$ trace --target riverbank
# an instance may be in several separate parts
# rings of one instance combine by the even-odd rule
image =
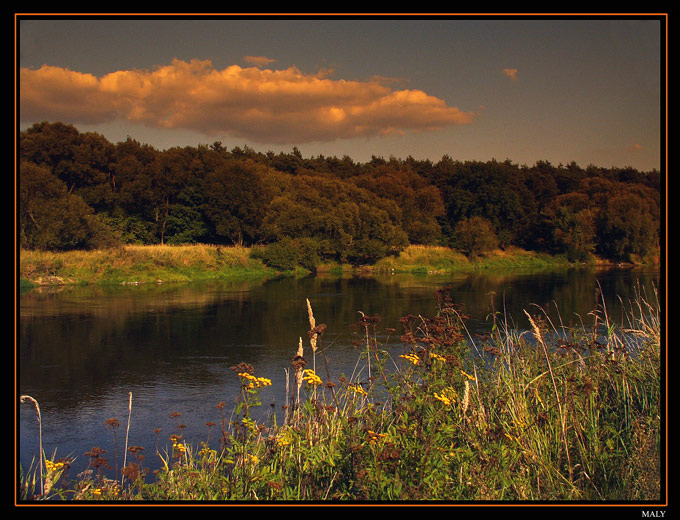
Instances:
[[[19,271],[22,288],[33,285],[106,284],[137,284],[182,282],[212,279],[229,279],[270,276],[276,274],[258,260],[251,258],[249,247],[224,247],[208,245],[150,246],[127,245],[118,248],[84,251],[55,252],[22,250],[20,254]]]
[[[20,287],[81,284],[137,284],[183,282],[216,279],[232,279],[289,275],[305,275],[310,273],[300,268],[292,272],[281,273],[268,267],[253,253],[254,248],[233,246],[195,245],[163,245],[149,246],[128,245],[117,248],[88,251],[53,252],[21,250],[19,261]],[[395,273],[442,274],[497,269],[553,269],[575,267],[563,257],[526,251],[516,248],[497,250],[473,261],[450,247],[411,245],[398,255],[381,259],[375,265],[358,267],[334,263],[325,263],[317,266],[317,271],[332,274],[357,273]]]

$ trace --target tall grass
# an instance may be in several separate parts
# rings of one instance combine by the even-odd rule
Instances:
[[[292,353],[285,419],[278,425],[275,415],[267,420],[257,420],[260,390],[272,383],[245,363],[232,368],[241,389],[230,415],[220,402],[221,424],[207,424],[206,440],[197,446],[187,443],[179,430],[171,435],[172,448],[152,450],[163,463],[153,479],[148,477],[141,446],[127,448],[135,458],[122,469],[125,479],[112,480],[104,476],[102,451],[90,451],[91,473],[71,480],[65,471],[50,493],[26,494],[25,499],[41,500],[53,497],[75,500],[305,501],[310,502],[339,501],[655,501],[661,499],[660,323],[658,305],[640,293],[617,324],[609,317],[604,301],[593,313],[593,324],[567,328],[536,307],[527,312],[529,328],[510,327],[511,317],[495,312],[490,334],[472,337],[465,326],[466,317],[444,290],[437,292],[441,310],[433,317],[403,316],[400,331],[381,327],[381,317],[361,314],[354,326],[360,355],[353,373],[332,376],[323,339],[325,328],[314,316],[311,302],[306,303],[311,328]]]
[[[36,284],[66,284],[81,283],[94,284],[109,283],[124,284],[170,282],[226,278],[257,275],[262,277],[270,272],[259,260],[252,258],[248,248],[236,246],[228,246],[198,245],[170,245],[154,246],[128,245],[116,248],[87,251],[51,252],[22,250],[20,254],[20,278]]]
[[[514,247],[503,250],[499,249],[493,250],[473,260],[453,248],[440,246],[410,245],[396,256],[389,256],[378,261],[370,270],[381,272],[409,272],[425,274],[434,273],[442,273],[465,272],[482,269],[496,269],[519,268],[544,269],[570,266],[565,258],[527,251]]]

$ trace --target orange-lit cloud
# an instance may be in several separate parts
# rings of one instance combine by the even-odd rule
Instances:
[[[276,62],[276,60],[262,56],[244,56],[244,62],[252,64],[258,67],[266,66],[268,64]]]
[[[517,81],[518,77],[517,78],[518,70],[519,69],[511,68],[506,68],[502,70],[504,74],[513,81]]]
[[[259,66],[243,68],[234,64],[222,70],[215,69],[210,61],[194,60],[189,62],[178,60],[152,70],[120,70],[101,77],[46,65],[36,70],[20,69],[20,112],[22,121],[55,120],[93,124],[115,120],[124,120],[153,127],[192,129],[210,136],[225,134],[264,143],[286,144],[439,129],[453,125],[471,123],[476,115],[447,105],[444,101],[419,90],[392,90],[379,80],[353,81],[328,79],[329,70],[313,75],[305,74],[293,67],[281,71],[260,68],[268,59],[250,59]]]

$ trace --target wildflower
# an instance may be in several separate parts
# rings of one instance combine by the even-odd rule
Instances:
[[[445,405],[450,406],[455,400],[456,394],[455,390],[451,387],[445,387],[441,393],[434,392],[434,397],[445,404]]]
[[[321,385],[322,381],[320,377],[316,375],[314,371],[310,369],[303,370],[303,381],[305,381],[309,384],[315,386]]]
[[[399,356],[409,361],[413,364],[415,365],[419,363],[420,359],[417,355],[413,354],[405,354]]]
[[[367,395],[367,393],[365,389],[359,385],[354,385],[352,384],[348,386],[348,389],[357,394],[363,395]]]
[[[263,377],[256,377],[249,373],[245,372],[242,372],[237,375],[242,378],[246,387],[250,389],[259,388],[267,386],[271,386],[272,383],[271,380]]]
[[[380,440],[388,436],[386,435],[388,434],[383,434],[377,433],[371,430],[368,430],[367,432],[369,436],[369,441],[371,444],[375,444]]]
[[[284,447],[290,445],[293,439],[292,438],[292,432],[290,429],[286,429],[283,433],[278,436],[277,437],[276,441],[279,447]]]
[[[64,467],[64,463],[62,462],[54,462],[50,460],[45,460],[45,466],[48,472],[51,473],[56,472],[60,470]]]
[[[476,378],[473,376],[469,374],[462,370],[461,369],[461,374],[466,377],[470,380],[472,381],[476,381]]]
[[[432,352],[430,355],[431,359],[434,359],[442,362],[446,362],[446,358],[436,353]]]
[[[128,479],[134,481],[139,478],[141,474],[139,465],[136,463],[131,463],[121,469],[121,473]]]
[[[180,437],[176,436],[172,435],[174,436],[171,436],[172,444],[173,449],[177,450],[180,454],[184,454],[186,451],[186,445],[182,442]]]
[[[106,424],[107,429],[114,429],[118,428],[120,424],[117,418],[108,418],[110,419],[105,420],[105,426]]]
[[[204,444],[202,448],[199,452],[199,456],[206,458],[212,458],[216,456],[217,454],[216,450],[211,449],[207,446]]]
[[[444,403],[445,405],[450,406],[451,404],[451,399],[444,395],[441,395],[435,392],[434,395],[434,397]]]
[[[98,496],[100,496],[102,494],[102,490],[101,488],[97,488],[93,490],[93,493]]]

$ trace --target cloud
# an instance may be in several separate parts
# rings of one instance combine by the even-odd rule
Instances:
[[[244,62],[252,64],[258,67],[266,66],[267,65],[276,62],[277,60],[269,58],[262,56],[244,56]]]
[[[449,126],[472,123],[476,115],[447,105],[444,101],[419,90],[392,90],[380,80],[361,81],[331,80],[327,70],[313,75],[303,73],[294,66],[280,71],[233,65],[217,71],[208,60],[175,61],[152,70],[120,70],[98,78],[94,75],[46,65],[38,69],[20,69],[20,115],[22,121],[57,120],[64,122],[93,124],[121,120],[160,128],[196,130],[208,136],[229,135],[262,143],[291,144],[442,129]],[[266,63],[266,57],[252,62]]]
[[[505,68],[504,70],[503,68],[503,73],[510,79],[513,81],[517,81],[518,79],[517,75],[518,73],[518,69],[514,68]]]

